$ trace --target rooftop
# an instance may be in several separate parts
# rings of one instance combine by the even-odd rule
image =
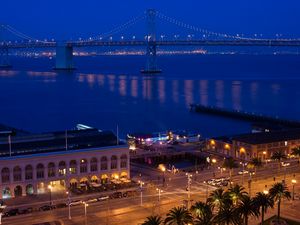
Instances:
[[[92,128],[91,129],[79,130],[73,130],[36,134],[28,134],[13,136],[10,137],[11,143],[11,156],[34,154],[49,152],[55,152],[69,150],[73,150],[84,149],[117,145],[117,137],[110,131],[100,131],[96,129]],[[0,157],[6,157],[10,155],[9,137],[0,137]]]
[[[232,140],[255,145],[258,144],[265,144],[275,142],[287,141],[300,139],[300,129],[290,129],[292,130],[287,130],[268,132],[253,133],[247,134],[237,135],[232,137]]]

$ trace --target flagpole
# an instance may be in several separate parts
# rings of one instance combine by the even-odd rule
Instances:
[[[117,126],[117,145],[119,145],[119,134],[118,123]]]
[[[8,135],[9,151],[10,158],[12,153],[11,150],[12,150],[11,147],[11,135]]]
[[[68,141],[67,137],[68,133],[67,135],[67,130],[65,130],[65,149],[68,150]]]

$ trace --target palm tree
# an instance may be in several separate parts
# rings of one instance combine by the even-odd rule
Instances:
[[[279,162],[279,166],[278,169],[279,167],[279,171],[280,173],[281,164],[282,160],[287,158],[287,157],[284,153],[283,151],[277,151],[273,153],[271,157],[271,159],[276,160]]]
[[[226,192],[221,188],[219,188],[210,193],[210,195],[208,199],[207,198],[208,203],[212,204],[213,207],[217,206],[219,209],[220,210],[222,206],[232,203],[231,199],[228,192]]]
[[[195,220],[194,225],[212,225],[213,223],[213,207],[211,203],[206,203],[202,202],[198,201],[200,202],[196,202],[191,208],[192,213],[194,214],[196,219]]]
[[[261,225],[263,225],[264,221],[264,216],[266,212],[267,214],[267,209],[269,208],[273,208],[274,206],[274,201],[272,197],[268,194],[266,194],[262,192],[258,192],[254,198],[253,199],[254,204],[258,211],[261,209]]]
[[[150,216],[146,218],[146,222],[145,220],[143,224],[142,222],[142,225],[160,225],[164,222],[163,221],[161,217],[156,215],[157,216]]]
[[[300,146],[297,147],[292,149],[292,155],[297,156],[298,156],[298,163],[300,160]]]
[[[273,200],[278,202],[278,211],[277,216],[278,222],[280,219],[280,210],[281,200],[284,199],[289,199],[291,198],[291,194],[288,190],[287,186],[283,183],[275,183],[269,191],[270,192],[270,196],[274,199]]]
[[[172,208],[168,213],[166,218],[164,222],[164,224],[169,225],[183,225],[194,222],[193,221],[193,218],[191,214],[186,208],[182,207],[174,207],[176,208]]]
[[[237,184],[233,187],[229,188],[228,193],[229,191],[229,195],[235,205],[240,199],[241,201],[242,197],[248,194],[245,190],[245,188]]]
[[[222,206],[221,207],[214,219],[214,222],[219,225],[240,224],[241,224],[241,221],[237,214],[236,215],[235,209],[232,204],[226,204]]]
[[[255,169],[255,175],[257,171],[257,167],[258,168],[262,166],[262,162],[261,159],[256,157],[257,158],[252,158],[251,162],[248,164],[248,168],[252,168],[251,167]]]
[[[230,184],[231,186],[232,171],[234,168],[238,168],[238,165],[232,157],[228,158],[227,157],[224,161],[223,166],[224,168],[229,169],[230,180]]]
[[[246,225],[248,225],[248,220],[250,216],[257,216],[259,215],[259,211],[255,206],[253,199],[247,195],[243,195],[245,196],[242,196],[238,204],[235,209],[236,214],[242,219],[240,220],[245,222],[243,223]]]

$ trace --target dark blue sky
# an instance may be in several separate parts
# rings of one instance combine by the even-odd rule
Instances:
[[[262,33],[268,35],[273,35],[277,33],[281,33],[288,36],[295,36],[300,37],[300,0],[190,0],[129,0],[125,1],[117,0],[84,0],[86,1],[72,0],[1,0],[1,5],[0,22],[9,24],[21,31],[32,36],[39,38],[50,37],[48,38],[66,39],[91,36],[99,34],[109,30],[115,26],[123,23],[135,16],[138,15],[148,8],[154,8],[171,17],[173,17],[190,24],[216,32],[231,33]],[[167,25],[163,23],[159,25],[159,33],[175,34],[179,32],[177,26]],[[134,32],[141,33],[145,31],[141,29],[145,24],[141,24],[129,31],[131,36]]]

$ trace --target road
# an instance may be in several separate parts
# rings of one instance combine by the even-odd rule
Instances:
[[[43,212],[35,212],[31,214],[17,216],[3,219],[3,225],[13,225],[36,224],[48,221],[60,221],[64,224],[69,225],[85,224],[94,225],[98,224],[121,225],[130,225],[142,223],[147,216],[158,214],[164,216],[172,207],[184,204],[184,200],[187,200],[187,176],[183,171],[177,174],[165,173],[166,181],[164,187],[162,184],[162,179],[157,180],[158,176],[162,177],[164,175],[155,168],[140,167],[137,165],[132,165],[132,171],[137,169],[142,173],[142,177],[135,177],[144,181],[145,185],[142,194],[142,205],[140,193],[134,197],[119,199],[108,200],[101,202],[91,203],[87,208],[87,215],[85,218],[83,205],[71,207],[72,220],[68,220],[68,208],[59,209]],[[290,190],[292,190],[291,181],[294,177],[300,180],[300,166],[295,162],[291,162],[290,166],[278,173],[278,165],[275,163],[271,163],[260,169],[257,172],[252,178],[251,189],[251,195],[254,196],[256,192],[264,191],[266,186],[268,190],[274,183],[273,177],[276,177],[276,182],[285,179]],[[191,201],[193,202],[201,200],[204,201],[209,193],[217,187],[215,187],[204,184],[203,181],[211,178],[214,172],[216,177],[224,176],[228,176],[228,171],[221,173],[216,166],[202,171],[197,175],[193,173],[191,189]],[[283,216],[291,217],[300,219],[297,209],[300,205],[300,199],[293,202],[284,202],[282,209]],[[242,175],[238,175],[239,169],[234,170],[232,179],[234,183],[242,184]],[[247,173],[244,177],[244,187],[249,191],[248,181],[250,176]],[[295,189],[298,196],[300,192],[300,186],[298,181]],[[162,189],[160,201],[158,196],[157,187]],[[258,219],[251,219],[251,224],[258,224]],[[276,211],[272,209],[267,216],[273,215]]]

